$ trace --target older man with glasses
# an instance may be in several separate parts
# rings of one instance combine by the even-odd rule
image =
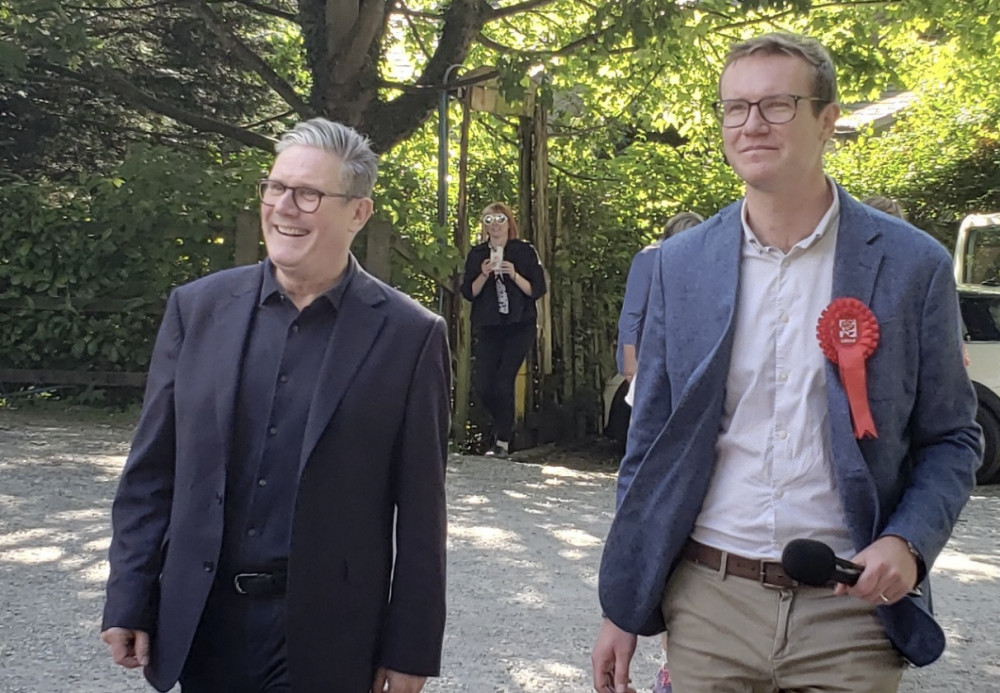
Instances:
[[[877,213],[856,201],[823,173],[823,152],[839,113],[833,63],[825,49],[813,40],[791,34],[770,34],[736,45],[727,56],[716,105],[727,160],[746,185],[746,196],[696,228],[665,241],[657,252],[641,350],[632,425],[619,479],[617,511],[605,547],[598,586],[605,617],[592,658],[595,691],[624,693],[637,635],[666,631],[673,687],[684,693],[822,691],[882,693],[897,690],[905,664],[927,665],[942,654],[945,636],[931,614],[927,575],[969,495],[981,453],[974,392],[963,367],[956,295],[948,253],[932,238],[900,220]],[[795,538],[825,543],[838,559],[861,566],[856,584],[800,584],[783,570],[782,551]]]
[[[267,259],[263,264],[222,271],[176,289],[170,297],[153,354],[143,411],[112,509],[113,534],[102,635],[117,663],[128,668],[142,667],[155,689],[166,692],[179,680],[183,693],[277,693],[312,691],[417,693],[439,671],[445,612],[445,468],[450,396],[450,362],[444,321],[365,272],[350,253],[351,241],[370,218],[377,160],[366,139],[348,127],[321,119],[300,123],[281,138],[270,174],[257,184]]]

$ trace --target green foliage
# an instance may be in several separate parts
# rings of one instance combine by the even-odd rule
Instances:
[[[161,148],[149,147],[135,150],[112,177],[82,174],[76,184],[31,183],[13,178],[0,187],[0,206],[6,211],[0,223],[0,297],[6,307],[0,314],[0,362],[14,368],[79,369],[115,371],[143,371],[147,365],[163,299],[173,286],[232,265],[232,237],[237,213],[248,201],[260,163],[244,156],[224,167],[207,156],[197,158]],[[31,309],[42,298],[57,299],[61,309]],[[107,300],[114,301],[115,312],[80,309]]]
[[[967,213],[1000,210],[1000,127],[1000,95],[982,79],[994,70],[995,56],[973,55],[956,43],[940,46],[932,51],[912,51],[904,67],[908,73],[921,75],[914,88],[917,98],[888,132],[862,133],[856,142],[848,143],[829,158],[830,171],[860,198],[875,193],[897,198],[907,211],[911,222],[934,235],[948,247],[952,247],[958,224]]]

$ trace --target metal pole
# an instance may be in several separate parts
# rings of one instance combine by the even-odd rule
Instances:
[[[448,144],[449,127],[448,118],[448,91],[445,86],[450,78],[452,71],[462,66],[456,64],[449,67],[446,71],[442,80],[442,87],[439,100],[438,157],[437,220],[439,225],[444,226],[447,222],[448,194],[448,159],[449,155]]]

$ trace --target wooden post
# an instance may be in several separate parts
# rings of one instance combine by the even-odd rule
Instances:
[[[547,119],[546,112],[540,101],[536,101],[534,115],[533,140],[534,144],[532,181],[533,185],[533,200],[532,204],[534,219],[535,245],[546,274],[549,290],[538,303],[538,321],[539,329],[538,352],[538,361],[540,369],[540,381],[544,384],[545,376],[552,373],[552,322],[551,301],[552,295],[551,272],[554,268],[554,246],[553,235],[549,220],[549,167],[547,153]]]
[[[235,266],[254,264],[260,261],[261,257],[260,243],[261,235],[259,217],[256,213],[244,209],[237,215],[234,245],[234,262]]]
[[[365,268],[371,274],[389,284],[391,272],[391,262],[390,255],[392,231],[391,222],[381,218],[371,217],[366,226],[366,245]]]

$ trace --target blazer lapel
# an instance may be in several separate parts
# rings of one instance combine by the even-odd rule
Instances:
[[[862,547],[868,544],[877,525],[877,491],[869,469],[853,432],[848,401],[841,382],[838,367],[828,360],[826,371],[828,409],[833,466],[855,546]],[[832,299],[843,297],[854,297],[867,305],[871,304],[875,284],[884,254],[875,242],[881,233],[861,204],[851,198],[838,186],[841,208],[834,268]]]
[[[263,268],[261,263],[256,271],[247,273],[232,290],[228,299],[219,303],[215,310],[215,333],[206,342],[212,351],[210,362],[214,364],[213,377],[215,384],[216,408],[223,463],[228,463],[235,413],[236,396],[244,357],[246,340],[259,297]]]
[[[692,295],[697,298],[696,309],[684,322],[691,326],[691,334],[685,338],[692,346],[700,339],[693,353],[706,354],[692,372],[679,402],[688,401],[700,408],[699,400],[705,391],[723,388],[729,368],[739,286],[743,234],[740,212],[742,203],[736,203],[721,211],[718,226],[706,233],[705,240],[707,262],[695,275],[695,289]]]
[[[336,322],[318,377],[307,420],[299,465],[300,474],[320,438],[340,404],[347,390],[368,354],[385,321],[385,313],[377,307],[385,300],[383,291],[373,278],[358,266],[351,285],[345,294]]]

